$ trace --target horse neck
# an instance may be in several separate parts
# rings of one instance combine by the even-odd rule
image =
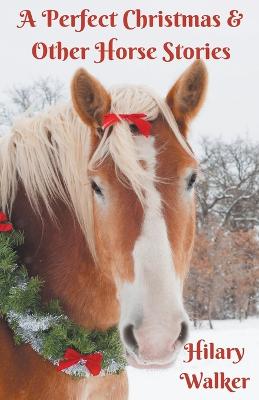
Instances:
[[[106,329],[118,323],[118,307],[115,286],[110,276],[106,275],[103,270],[97,267],[94,263],[78,223],[68,208],[60,201],[56,201],[53,209],[57,222],[53,222],[47,211],[43,208],[40,216],[36,215],[20,186],[15,200],[12,215],[12,221],[16,229],[23,230],[25,237],[25,243],[19,252],[20,262],[26,265],[30,275],[37,275],[45,281],[42,293],[43,301],[58,298],[63,309],[74,322],[90,329]]]

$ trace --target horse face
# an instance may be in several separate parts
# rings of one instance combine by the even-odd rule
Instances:
[[[182,343],[186,339],[188,327],[188,318],[183,306],[182,295],[183,282],[191,256],[195,227],[195,215],[194,186],[197,174],[197,161],[182,146],[161,114],[158,114],[152,122],[151,136],[147,139],[140,132],[133,137],[134,147],[138,156],[138,161],[148,178],[143,186],[142,201],[127,179],[121,176],[114,159],[108,156],[95,168],[89,171],[89,178],[93,194],[93,208],[96,248],[98,263],[112,276],[116,283],[121,312],[119,325],[122,339],[125,346],[129,362],[134,366],[141,368],[165,367],[173,362]],[[203,100],[206,83],[206,71],[202,63],[195,63],[177,82],[167,95],[167,102],[174,114],[183,135],[186,136],[189,121],[198,112]],[[93,156],[100,145],[96,134],[91,144]],[[121,135],[126,135],[130,128],[124,121],[121,125]],[[128,151],[124,149],[126,160]]]

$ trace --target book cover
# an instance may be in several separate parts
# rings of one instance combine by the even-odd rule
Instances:
[[[88,1],[76,0],[72,2],[20,0],[2,4],[1,38],[0,123],[0,400],[106,400],[178,399],[257,400],[259,390],[259,376],[257,362],[259,355],[259,217],[258,70],[257,39],[259,35],[258,17],[259,7],[255,1],[132,1]]]

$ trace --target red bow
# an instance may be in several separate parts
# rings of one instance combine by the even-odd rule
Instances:
[[[68,348],[65,353],[64,356],[64,361],[61,361],[57,367],[57,369],[59,372],[70,367],[79,363],[80,361],[86,367],[93,376],[96,376],[100,374],[101,370],[102,361],[103,357],[102,353],[92,353],[94,354],[83,355],[76,351],[71,348]]]
[[[129,121],[133,124],[136,125],[140,133],[144,135],[145,137],[149,137],[150,135],[151,127],[151,123],[145,119],[144,118],[148,116],[145,114],[106,114],[104,117],[104,122],[103,127],[104,129],[121,121],[121,119],[124,120]]]
[[[0,232],[9,232],[13,230],[13,226],[12,224],[8,222],[7,216],[2,212],[0,212]]]

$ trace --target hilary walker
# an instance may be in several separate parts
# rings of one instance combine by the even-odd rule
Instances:
[[[230,360],[233,364],[237,364],[242,361],[245,353],[245,348],[239,348],[235,347],[233,348],[225,347],[227,348],[217,347],[213,342],[206,343],[204,339],[200,339],[195,343],[187,343],[184,347],[184,349],[187,353],[187,359],[183,361],[188,364],[194,360]],[[185,381],[186,384],[189,389],[226,389],[230,392],[235,392],[239,389],[246,389],[250,377],[235,377],[233,378],[225,376],[225,372],[214,372],[212,376],[204,376],[203,371],[196,374],[191,374],[184,372],[180,374],[180,379]]]

